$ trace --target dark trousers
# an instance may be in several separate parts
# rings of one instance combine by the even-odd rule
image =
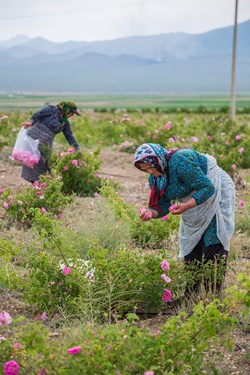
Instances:
[[[185,296],[189,296],[193,293],[199,293],[200,288],[202,281],[204,284],[205,290],[219,293],[220,291],[222,282],[225,275],[228,252],[226,251],[221,243],[214,244],[206,247],[204,243],[204,238],[202,237],[198,244],[195,247],[188,255],[184,257],[189,278],[185,292]]]

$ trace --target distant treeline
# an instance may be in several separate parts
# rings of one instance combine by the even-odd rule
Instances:
[[[203,114],[215,114],[213,113],[222,114],[229,114],[230,110],[230,106],[224,106],[217,108],[209,108],[205,106],[199,106],[195,108],[195,107],[190,108],[186,107],[171,107],[167,108],[161,107],[151,107],[135,108],[127,107],[129,108],[106,107],[100,107],[92,108],[94,112],[99,113],[114,113],[118,110],[123,110],[129,113],[141,112],[142,113],[170,113]],[[250,106],[240,108],[236,109],[236,114],[250,114]]]

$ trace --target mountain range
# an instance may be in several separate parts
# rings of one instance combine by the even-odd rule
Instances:
[[[61,43],[56,43],[40,37],[32,39],[23,35],[19,35],[11,39],[0,42],[0,92],[13,92],[18,91],[36,93],[40,92],[53,93],[90,93],[94,94],[103,93],[134,93],[189,94],[230,93],[233,34],[233,25],[200,34],[172,33],[149,36],[135,36],[113,40],[89,42],[82,41],[69,41]],[[250,20],[238,25],[237,44],[237,64],[236,87],[238,93],[250,93]]]

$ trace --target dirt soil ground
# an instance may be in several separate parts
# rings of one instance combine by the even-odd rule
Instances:
[[[120,184],[121,188],[121,194],[126,202],[134,204],[139,207],[147,205],[148,199],[148,195],[149,191],[146,174],[139,172],[133,165],[133,155],[118,151],[117,149],[102,149],[100,156],[102,164],[100,170],[100,174],[112,179]],[[218,374],[225,375],[229,374],[234,375],[246,375],[250,374],[250,344],[249,325],[245,331],[237,327],[234,332],[235,345],[233,353],[221,348],[222,359],[216,361],[216,365],[219,370]],[[16,191],[31,185],[21,178],[21,166],[16,164],[10,157],[11,151],[9,148],[4,148],[1,153],[0,158],[0,188],[4,189],[8,188],[13,191]],[[0,310],[13,311],[13,316],[28,313],[27,309],[19,293],[11,293],[7,291],[0,292]],[[139,323],[143,327],[147,327],[153,332],[157,330],[165,322],[168,317],[160,314],[158,316],[143,320]],[[211,352],[207,353],[206,360],[209,360],[214,350],[211,345]],[[201,373],[212,374],[215,372],[203,372],[201,369]]]

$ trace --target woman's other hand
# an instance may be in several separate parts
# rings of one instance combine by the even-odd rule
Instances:
[[[140,215],[140,219],[141,217],[142,221],[148,221],[158,216],[158,212],[154,210],[150,210],[145,208],[141,208],[139,213]]]
[[[32,122],[30,121],[28,121],[21,124],[21,126],[25,128],[28,128],[32,126]]]
[[[181,214],[189,209],[194,207],[196,206],[196,202],[194,198],[192,198],[187,201],[188,202],[182,203],[177,203],[170,206],[169,209],[170,212],[175,215],[176,214]]]

